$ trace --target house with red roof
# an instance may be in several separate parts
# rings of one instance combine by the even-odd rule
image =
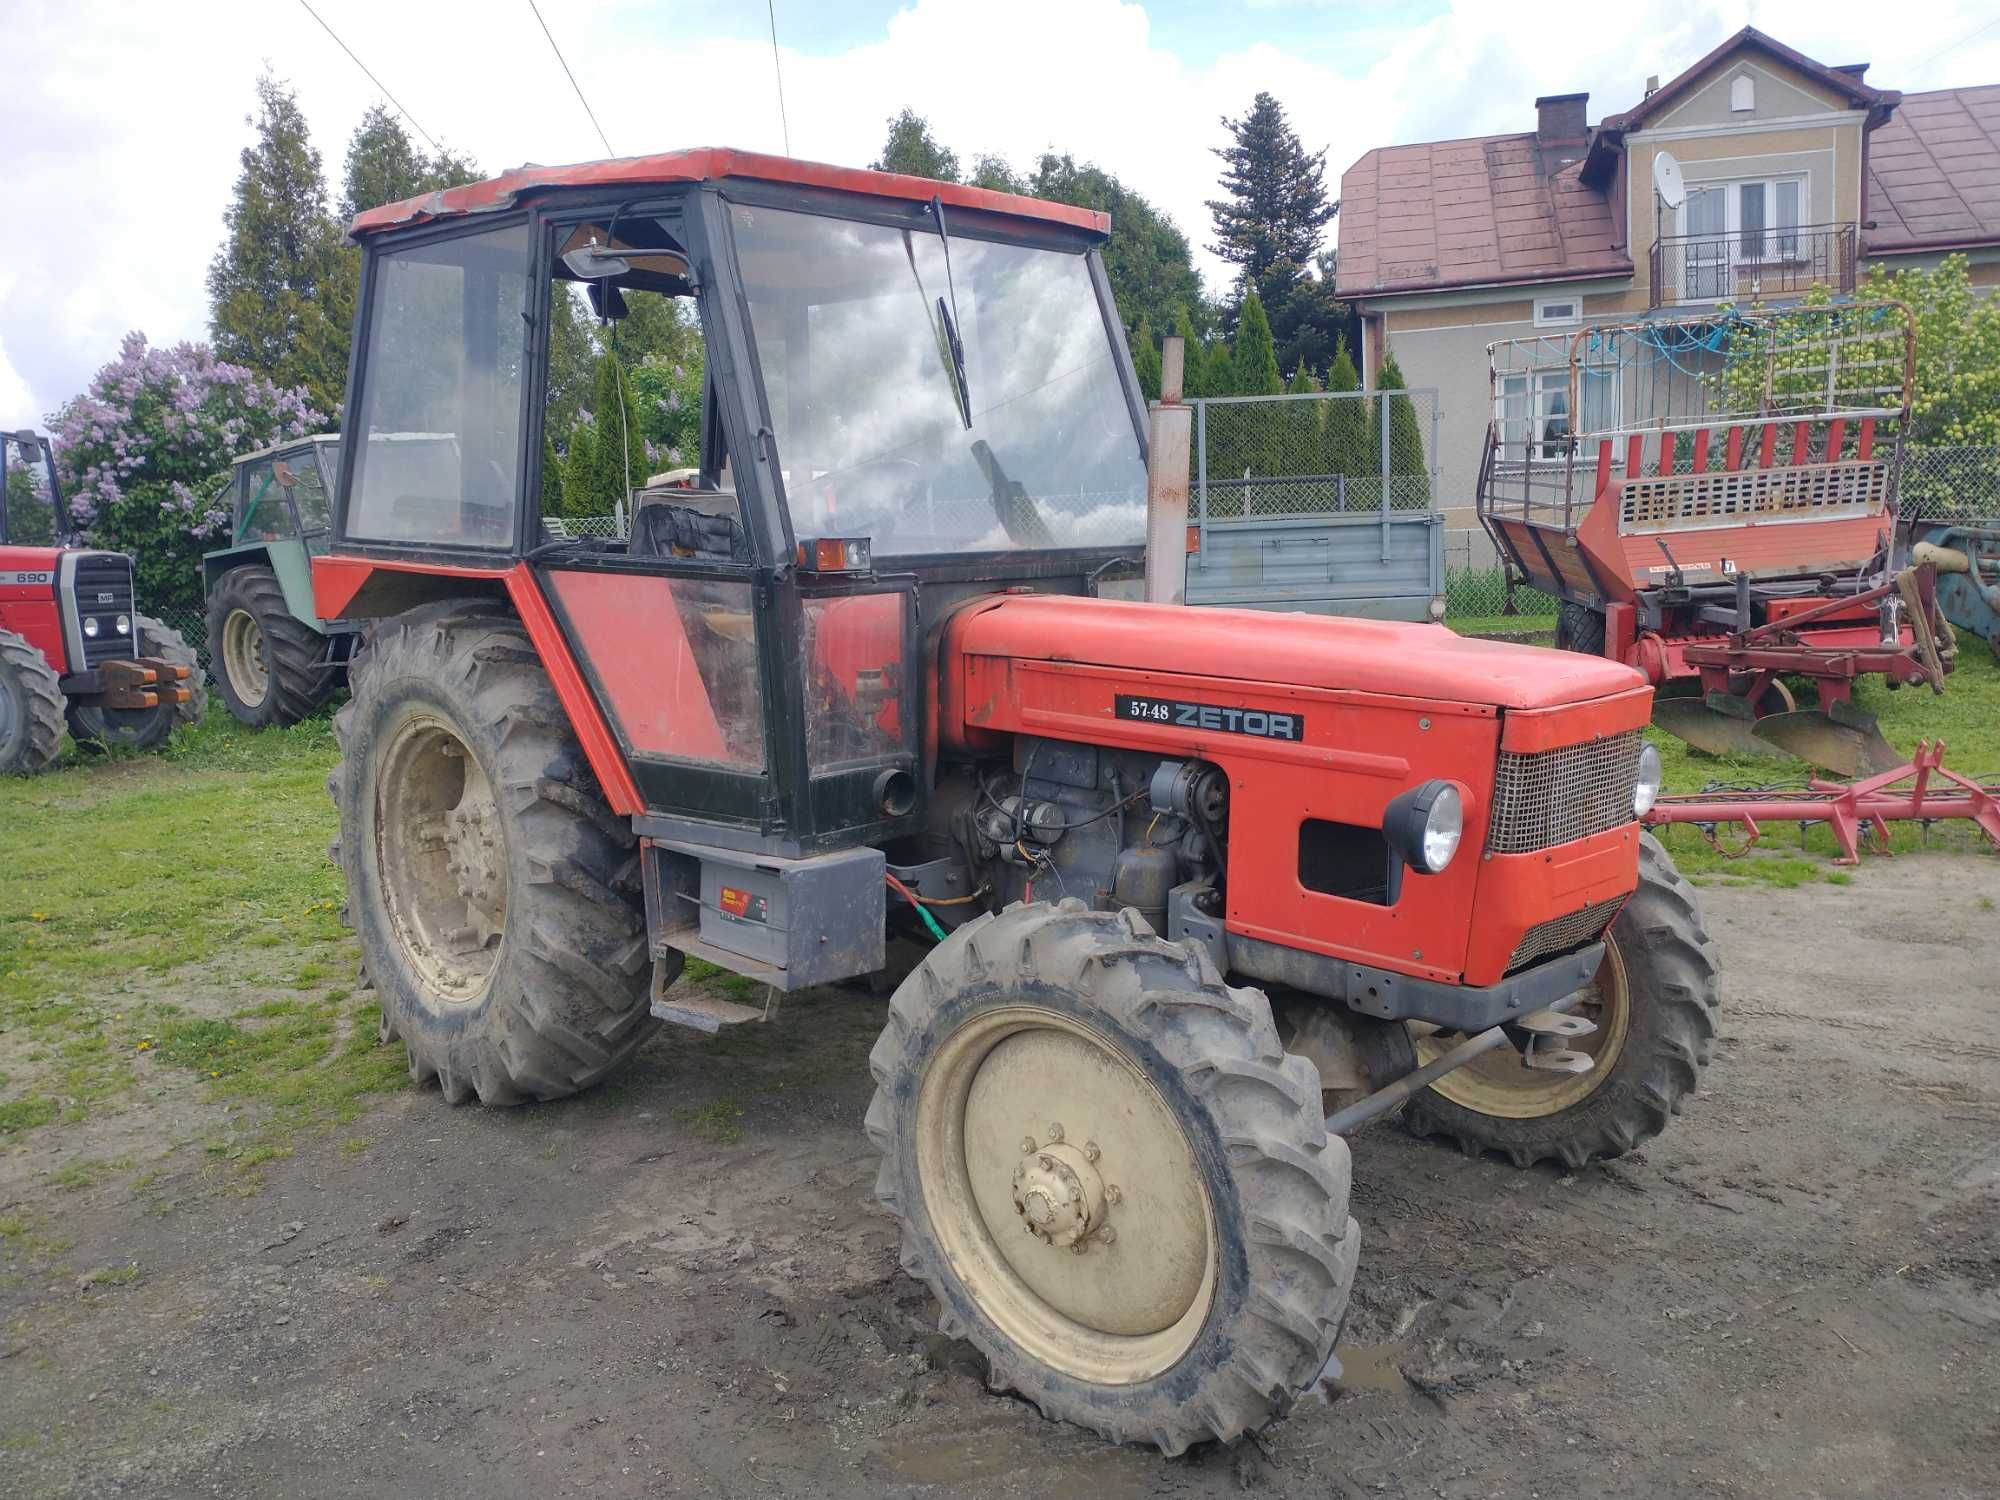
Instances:
[[[1866,82],[1866,63],[1827,66],[1748,26],[1665,84],[1651,79],[1637,104],[1590,124],[1586,93],[1539,97],[1533,131],[1373,149],[1342,174],[1336,292],[1359,308],[1368,381],[1391,346],[1408,385],[1440,392],[1440,501],[1456,524],[1472,525],[1473,490],[1487,423],[1502,408],[1555,436],[1569,428],[1562,334],[1590,326],[1646,318],[1695,319],[1721,302],[1779,304],[1805,296],[1815,284],[1850,293],[1871,263],[1933,263],[1952,251],[1967,254],[1976,286],[2000,287],[2000,85],[1906,94]],[[1506,391],[1490,388],[1486,347],[1497,340],[1546,336],[1553,368],[1510,374]]]

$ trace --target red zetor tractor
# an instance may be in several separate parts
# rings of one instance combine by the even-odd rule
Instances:
[[[1660,726],[1711,754],[1792,755],[1847,776],[1882,772],[1905,763],[1851,694],[1863,676],[1940,691],[1953,663],[1953,636],[1938,607],[1934,565],[1911,565],[1896,531],[1896,503],[1910,398],[1913,327],[1905,306],[1865,302],[1740,313],[1726,307],[1700,316],[1600,327],[1491,345],[1494,410],[1479,478],[1479,513],[1514,578],[1559,598],[1558,645],[1631,664],[1664,690],[1654,714]],[[1815,700],[1801,709],[1786,679],[1812,682]]]
[[[1401,1104],[1412,1127],[1525,1163],[1618,1155],[1662,1130],[1694,1085],[1713,1038],[1716,970],[1692,891],[1634,820],[1657,790],[1658,761],[1640,742],[1652,692],[1622,664],[1459,638],[1437,627],[1117,600],[1146,557],[1148,422],[1099,255],[1109,224],[1099,213],[966,187],[713,149],[507,174],[362,214],[361,310],[330,553],[312,562],[318,615],[370,623],[337,724],[338,857],[386,1032],[451,1102],[553,1099],[603,1078],[663,1021],[710,1030],[767,1016],[678,981],[688,954],[785,992],[885,971],[892,946],[925,949],[890,1000],[864,1129],[882,1154],[877,1196],[903,1228],[902,1266],[936,1292],[942,1323],[1047,1414],[1171,1452],[1252,1430],[1329,1372],[1362,1240],[1349,1212],[1349,1131]],[[704,338],[706,383],[698,474],[642,491],[625,539],[556,539],[538,519],[551,303],[581,282],[600,317],[663,295]],[[1163,461],[1156,501],[1186,491]]]
[[[74,541],[49,442],[32,430],[0,434],[0,773],[26,774],[41,770],[56,758],[65,726],[80,745],[150,748],[164,742],[175,723],[197,721],[206,700],[196,656],[177,632],[136,611],[132,560],[123,554],[80,547]]]

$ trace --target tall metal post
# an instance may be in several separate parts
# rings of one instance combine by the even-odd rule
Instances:
[[[1171,335],[1163,340],[1161,398],[1150,407],[1147,476],[1147,519],[1145,569],[1145,596],[1148,602],[1184,604],[1187,562],[1188,488],[1192,409],[1183,403],[1184,343]]]

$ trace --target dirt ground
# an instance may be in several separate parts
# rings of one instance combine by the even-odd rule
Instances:
[[[10,1495],[961,1495],[1636,1496],[1973,1496],[2000,1492],[2000,858],[1935,856],[1870,862],[1849,885],[1707,887],[1702,896],[1724,960],[1724,1036],[1700,1093],[1667,1136],[1620,1162],[1571,1175],[1474,1160],[1381,1128],[1356,1141],[1356,1211],[1367,1238],[1337,1386],[1254,1441],[1168,1459],[1109,1446],[983,1389],[978,1356],[931,1331],[929,1296],[896,1268],[896,1230],[870,1201],[875,1160],[860,1126],[880,1005],[842,992],[796,999],[779,1027],[660,1036],[620,1080],[584,1099],[505,1113],[446,1107],[434,1088],[391,1095],[349,1130],[305,1138],[254,1197],[195,1191],[191,1179],[56,1191],[11,1157],[0,1197],[74,1244],[0,1291],[0,1491]]]

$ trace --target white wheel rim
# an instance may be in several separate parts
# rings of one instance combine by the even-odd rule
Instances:
[[[1013,1344],[1043,1363],[1081,1380],[1108,1385],[1136,1384],[1174,1366],[1200,1334],[1214,1300],[1217,1258],[1213,1211],[1206,1184],[1184,1130],[1150,1080],[1107,1036],[1059,1012],[1021,1005],[979,1014],[947,1038],[925,1073],[916,1109],[917,1159],[925,1212],[954,1273],[984,1314]]]
[[[265,657],[262,633],[255,617],[246,610],[240,608],[231,611],[224,623],[222,638],[224,665],[232,688],[243,705],[248,708],[260,707],[269,692],[269,672]]]

